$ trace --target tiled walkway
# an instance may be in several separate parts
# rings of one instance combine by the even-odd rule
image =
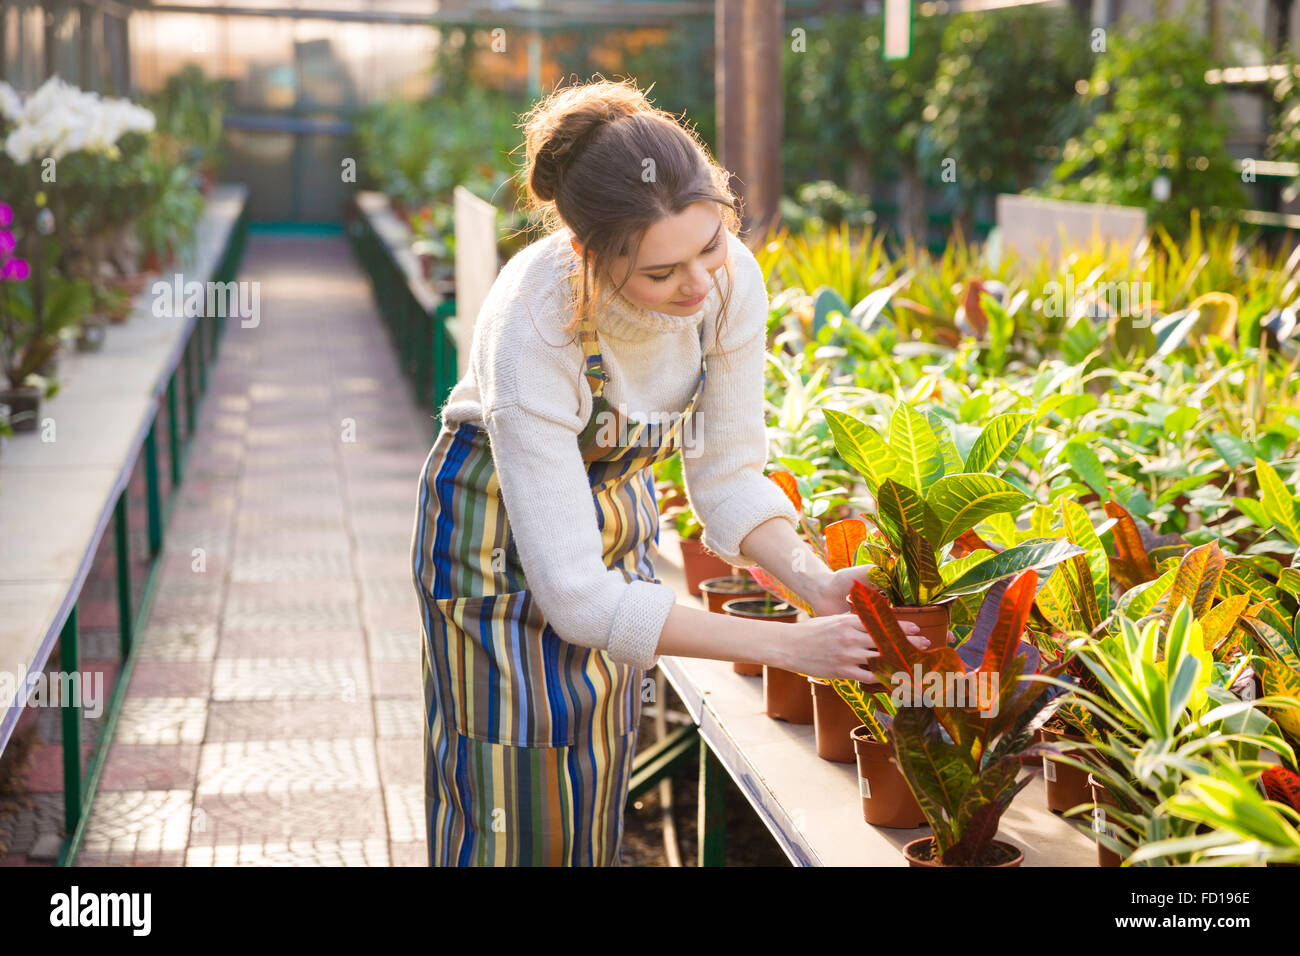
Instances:
[[[231,320],[208,392],[184,483],[167,529],[158,590],[78,861],[80,865],[185,865],[266,864],[425,865],[421,737],[420,628],[408,561],[418,475],[434,434],[433,417],[414,407],[364,280],[343,239],[254,237],[247,248],[241,279],[260,282],[261,325],[248,329]]]

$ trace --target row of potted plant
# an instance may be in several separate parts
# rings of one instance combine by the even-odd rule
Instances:
[[[941,426],[902,403],[892,411],[890,431],[883,435],[849,414],[829,411],[826,416],[839,456],[857,467],[875,505],[858,516],[838,520],[808,538],[828,565],[871,564],[869,595],[855,595],[855,607],[879,643],[892,637],[883,623],[870,623],[868,611],[896,622],[917,602],[941,603],[955,629],[958,647],[973,667],[1001,613],[1007,577],[1042,572],[1043,585],[1013,592],[1013,598],[1029,595],[1025,611],[1007,620],[1032,675],[1045,659],[1049,676],[1072,661],[1063,648],[1064,634],[1095,634],[1102,624],[1119,630],[1130,613],[1137,621],[1158,611],[1173,621],[1172,594],[1214,593],[1222,574],[1207,579],[1205,568],[1222,566],[1237,593],[1213,606],[1216,636],[1238,634],[1216,666],[1236,675],[1223,686],[1238,686],[1245,657],[1253,656],[1276,690],[1254,714],[1287,728],[1300,677],[1290,619],[1294,607],[1291,574],[1281,574],[1282,584],[1256,571],[1251,559],[1225,556],[1217,544],[1197,547],[1176,534],[1161,537],[1115,502],[1107,502],[1108,520],[1095,528],[1085,508],[1062,497],[1052,506],[1036,503],[1002,477],[1028,432],[1029,416],[1000,415],[985,427],[962,455]],[[880,825],[917,826],[926,804],[903,769],[904,760],[892,731],[898,717],[886,694],[846,682],[830,682],[861,721],[854,744],[862,778],[864,815]],[[1051,756],[1048,768],[1071,768],[1056,737],[1026,742],[1019,732],[1028,727],[1030,739],[1049,716],[1078,715],[1085,705],[1070,699],[1014,728],[1018,744],[987,738],[1001,756]],[[793,606],[802,602],[759,567],[749,569],[754,578]],[[892,675],[916,662],[909,650],[899,649],[898,659],[882,659],[878,676]],[[835,721],[818,721],[819,754],[844,760],[845,747],[820,740]],[[808,521],[795,474],[774,475]],[[1286,739],[1275,734],[1268,741],[1294,765]],[[906,723],[907,732],[933,736],[933,728]],[[1100,543],[1109,534],[1116,551],[1109,554]],[[980,605],[977,595],[998,585]],[[1111,581],[1121,588],[1117,598],[1111,598]],[[939,839],[938,856],[945,859],[944,839]],[[1027,521],[1013,520],[1029,506]]]
[[[146,286],[149,273],[161,270],[192,244],[203,207],[202,183],[210,187],[221,114],[218,101],[195,91],[213,91],[199,72],[190,71],[170,82],[157,99],[158,113],[132,102],[80,90],[55,75],[26,97],[0,82],[0,182],[4,182],[0,220],[0,360],[8,388],[0,392],[0,435],[36,430],[41,400],[57,392],[59,351],[74,344],[78,351],[96,351],[102,346],[108,324],[126,322],[135,296]],[[203,138],[193,143],[180,137],[190,133]]]

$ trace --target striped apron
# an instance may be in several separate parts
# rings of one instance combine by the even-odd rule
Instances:
[[[504,508],[486,431],[475,423],[443,424],[424,466],[412,543],[412,571],[422,607],[425,726],[425,807],[430,865],[617,865],[623,832],[623,815],[641,711],[643,670],[611,659],[608,653],[567,642],[546,621],[529,590]],[[592,392],[592,415],[579,437],[602,538],[603,561],[628,581],[656,581],[650,548],[658,543],[659,519],[651,466],[681,448],[681,430],[695,410],[705,384],[706,364],[702,359],[698,384],[685,409],[666,423],[629,422],[602,397],[606,376],[594,327],[589,320],[579,330],[585,354],[585,376]]]

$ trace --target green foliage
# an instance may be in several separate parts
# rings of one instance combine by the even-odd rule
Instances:
[[[1034,5],[990,12],[967,13],[951,18],[944,33],[937,75],[927,95],[927,111],[938,156],[956,160],[956,176],[967,202],[975,194],[1005,190],[1019,191],[1031,185],[1048,148],[1060,142],[1077,120],[1069,108],[1076,95],[1076,82],[1086,76],[1091,66],[1086,27],[1069,8]]]
[[[1065,144],[1062,161],[1053,172],[1054,183],[1041,191],[1048,196],[1146,208],[1149,223],[1162,226],[1179,239],[1186,235],[1192,209],[1239,208],[1247,201],[1238,170],[1226,146],[1230,110],[1221,86],[1207,84],[1204,74],[1215,66],[1208,37],[1185,15],[1181,18],[1125,23],[1108,33],[1106,54],[1097,58],[1085,100],[1098,109],[1088,129]],[[1169,179],[1169,199],[1162,201],[1152,195],[1157,175]]]
[[[1111,829],[1097,835],[1100,843],[1134,863],[1167,864],[1187,861],[1192,848],[1180,842],[1196,835],[1198,822],[1193,815],[1169,813],[1170,801],[1175,800],[1187,783],[1211,775],[1227,761],[1256,777],[1270,764],[1260,759],[1260,749],[1272,750],[1293,766],[1296,756],[1262,707],[1295,707],[1297,702],[1275,697],[1246,703],[1237,699],[1228,688],[1231,680],[1214,668],[1201,623],[1195,619],[1192,606],[1181,598],[1176,608],[1142,626],[1122,616],[1118,633],[1096,641],[1080,641],[1074,647],[1096,689],[1072,686],[1064,702],[1085,709],[1099,732],[1083,748],[1089,755],[1087,761],[1058,752],[1057,760],[1090,772],[1109,792],[1116,806],[1102,808]],[[1137,847],[1159,843],[1163,851],[1130,856]]]
[[[187,144],[189,160],[200,169],[213,173],[219,164],[223,117],[225,112],[224,84],[222,80],[209,78],[196,64],[188,64],[168,78],[163,88],[149,103],[155,114],[158,129],[169,133]]]

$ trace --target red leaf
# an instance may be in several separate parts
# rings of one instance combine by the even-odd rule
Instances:
[[[1006,589],[1000,602],[997,619],[987,644],[980,671],[1005,676],[1019,652],[1020,639],[1028,620],[1036,594],[1038,576],[1035,570],[1027,569],[1014,577]]]
[[[832,523],[825,528],[825,537],[828,567],[833,571],[852,566],[859,546],[867,537],[867,526],[861,519],[850,518]]]
[[[974,529],[969,529],[956,538],[950,553],[953,558],[960,558],[979,550],[989,550],[999,554],[1001,549],[984,540]]]
[[[1119,562],[1128,567],[1135,579],[1134,584],[1153,580],[1158,576],[1151,562],[1137,525],[1130,513],[1116,502],[1108,501],[1105,505],[1106,514],[1110,517],[1117,519],[1113,532]]]
[[[1280,766],[1273,766],[1262,772],[1261,777],[1266,795],[1270,800],[1287,805],[1300,813],[1300,774]]]

